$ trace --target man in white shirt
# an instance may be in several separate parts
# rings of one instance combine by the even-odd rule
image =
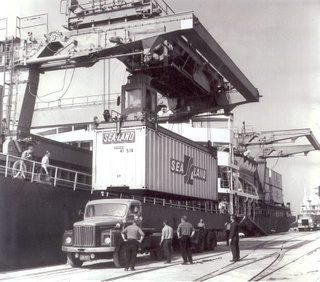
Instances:
[[[50,153],[49,151],[46,151],[46,153],[44,157],[43,157],[41,162],[42,166],[42,171],[44,171],[46,175],[49,175],[48,168],[49,163]]]
[[[172,248],[173,230],[168,224],[168,221],[164,221],[163,224],[164,226],[162,230],[162,234],[161,238],[160,247],[163,243],[163,246],[166,258],[166,262],[164,263],[171,263]]]

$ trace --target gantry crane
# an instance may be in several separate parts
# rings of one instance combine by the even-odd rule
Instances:
[[[13,57],[14,65],[10,72],[24,72],[26,79],[19,82],[24,89],[20,94],[20,100],[16,126],[17,134],[29,134],[38,89],[40,73],[69,68],[90,67],[101,60],[116,58],[123,62],[131,76],[145,76],[149,77],[150,86],[163,96],[175,101],[175,106],[172,114],[168,119],[173,122],[186,120],[195,115],[205,112],[215,113],[221,110],[228,113],[237,106],[246,103],[259,102],[259,92],[251,83],[217,43],[192,12],[188,12],[176,14],[164,1],[148,0],[125,0],[119,1],[101,0],[85,1],[61,0],[60,7],[67,17],[66,32],[55,31],[47,34],[41,39],[33,37],[32,31],[28,31],[28,39],[17,38],[16,51]]]

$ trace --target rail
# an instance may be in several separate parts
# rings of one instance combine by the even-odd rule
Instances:
[[[92,175],[88,174],[51,165],[47,166],[48,171],[48,175],[41,172],[42,166],[40,162],[30,160],[26,160],[16,156],[0,153],[0,175],[4,175],[6,177],[10,177],[18,179],[23,180],[51,185],[58,188],[65,188],[75,190],[81,190],[91,192]]]
[[[105,98],[105,95],[103,94],[87,96],[77,97],[65,98],[53,101],[42,101],[40,96],[39,102],[38,100],[35,105],[35,110],[59,108],[68,108],[78,106],[85,106],[100,105],[106,103],[113,103],[115,104],[120,93],[110,93],[110,99],[109,97],[107,101]]]
[[[213,201],[208,200],[186,201],[180,201],[168,199],[154,197],[148,196],[138,196],[129,194],[125,194],[112,192],[102,192],[106,194],[104,196],[112,198],[119,198],[121,199],[126,198],[138,200],[143,203],[151,204],[159,206],[164,206],[181,209],[187,210],[198,211],[209,213],[219,213],[218,208],[218,204]]]
[[[92,13],[98,13],[106,11],[110,11],[128,7],[137,7],[140,5],[149,5],[152,7],[158,7],[167,15],[175,13],[171,7],[163,0],[129,0],[131,1],[125,0],[98,0],[84,1],[80,1],[60,0],[60,13],[65,15],[70,16],[70,14],[76,14],[82,12],[84,15]]]
[[[227,189],[245,193],[251,195],[257,196],[258,195],[257,190],[254,185],[250,184],[242,179],[239,181],[241,182],[241,186],[240,187],[236,187],[236,185],[233,185],[231,188],[230,181],[230,180],[226,178],[220,178],[219,176],[220,186],[223,189]]]

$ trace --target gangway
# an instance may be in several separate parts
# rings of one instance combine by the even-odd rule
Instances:
[[[266,231],[264,230],[255,222],[249,217],[244,215],[239,224],[240,231],[247,235],[252,235],[256,236],[263,235],[268,235]]]

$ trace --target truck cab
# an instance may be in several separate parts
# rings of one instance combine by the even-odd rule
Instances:
[[[74,267],[80,267],[86,261],[101,259],[109,259],[113,258],[114,262],[117,267],[123,266],[124,260],[124,254],[123,241],[121,235],[121,231],[128,225],[132,223],[136,215],[141,215],[141,205],[140,201],[128,199],[102,199],[88,202],[85,208],[83,221],[75,222],[72,229],[64,232],[62,250],[67,253],[68,263]],[[142,245],[140,249],[145,249]]]
[[[303,231],[307,230],[308,231],[312,230],[314,231],[318,229],[320,225],[320,216],[310,213],[304,213],[298,215],[298,229],[299,231]]]

